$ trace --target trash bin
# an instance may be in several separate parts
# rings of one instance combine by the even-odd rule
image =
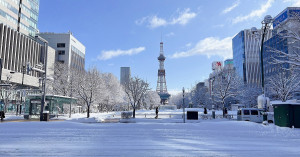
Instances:
[[[291,127],[300,128],[300,103],[279,103],[277,104],[273,104],[274,110],[274,117],[275,125],[283,127]]]
[[[44,111],[46,112],[43,112],[41,121],[49,121],[49,111]]]
[[[187,111],[187,120],[198,120],[198,111]]]

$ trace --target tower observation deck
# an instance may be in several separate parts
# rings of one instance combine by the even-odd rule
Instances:
[[[159,62],[158,77],[156,92],[157,92],[161,99],[161,104],[167,104],[169,99],[170,95],[167,90],[166,80],[165,75],[164,62],[166,58],[164,55],[163,48],[163,42],[160,42],[160,54],[158,58]]]

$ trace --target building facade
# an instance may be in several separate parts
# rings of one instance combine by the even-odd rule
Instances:
[[[120,81],[121,85],[124,85],[130,81],[131,75],[130,67],[121,67],[120,70]]]
[[[44,45],[25,35],[15,30],[4,24],[0,24],[0,54],[2,62],[2,71],[1,80],[6,80],[11,75],[10,79],[11,83],[22,84],[22,79],[25,86],[38,87],[39,85],[39,77],[40,77],[39,73],[34,71],[29,74],[24,74],[24,78],[22,73],[26,73],[25,69],[28,62],[33,66],[40,64],[43,64],[43,56]],[[49,67],[47,67],[48,71],[47,75],[51,75],[53,72],[53,67],[55,52],[51,47],[47,47],[48,51],[48,58],[47,62]]]
[[[249,29],[245,29],[240,32],[232,39],[233,55],[233,64],[235,69],[237,73],[243,80],[245,84],[247,84],[255,86],[259,86],[261,83],[260,61],[260,50],[261,36],[254,35],[252,31]],[[272,35],[272,31],[268,31],[265,36],[265,41],[269,39]],[[262,30],[258,30],[258,34],[260,34]]]
[[[290,58],[283,55],[283,53],[291,55],[299,55],[300,40],[296,41],[292,38],[285,37],[287,31],[292,31],[296,36],[300,36],[300,7],[288,7],[275,17],[273,22],[273,26],[274,30],[273,29],[274,36],[265,42],[264,43],[264,50],[263,54],[264,66],[263,64],[264,69],[265,83],[266,83],[265,90],[267,94],[269,92],[268,81],[269,79],[274,77],[284,70],[289,70],[294,67],[290,64]],[[299,70],[293,70],[294,73],[299,73]],[[274,60],[277,59],[281,61],[280,64]],[[289,71],[286,75],[290,75]],[[276,53],[280,51],[281,53]]]
[[[55,61],[58,62],[68,65],[71,69],[75,69],[79,71],[84,71],[85,69],[85,46],[73,36],[71,32],[67,33],[39,33],[38,35],[40,36],[49,42],[49,46],[50,46],[56,50],[56,57]]]
[[[39,12],[39,0],[0,0],[0,23],[4,23],[5,24],[11,28],[18,31],[19,32],[31,37],[34,37],[35,35],[38,31],[37,27]]]

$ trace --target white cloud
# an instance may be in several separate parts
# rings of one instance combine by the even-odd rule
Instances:
[[[124,55],[130,55],[128,56],[132,55],[137,54],[145,50],[145,47],[140,47],[136,48],[132,48],[128,50],[123,50],[117,49],[119,50],[114,50],[102,51],[100,55],[96,58],[99,60],[106,60],[116,57]]]
[[[180,12],[178,17],[177,18],[173,18],[171,22],[169,23],[172,24],[179,24],[184,25],[188,23],[191,19],[195,18],[197,14],[193,12],[190,12],[190,8],[185,9],[184,11]]]
[[[154,16],[150,18],[149,21],[149,27],[154,28],[162,26],[166,26],[167,25],[167,21],[164,19],[160,18],[156,16]]]
[[[196,55],[205,55],[209,58],[212,56],[219,56],[225,58],[223,59],[232,58],[232,37],[228,37],[223,39],[221,39],[214,37],[209,37],[200,41],[192,48],[190,50],[179,52],[174,53],[171,57],[172,58],[177,58],[188,57]]]
[[[188,43],[184,46],[189,47],[193,46],[192,45],[192,43]]]
[[[299,0],[295,1],[292,5],[294,7],[299,7],[300,5],[300,1]]]
[[[191,12],[189,8],[187,8],[180,12],[178,12],[178,16],[176,18],[174,17],[169,20],[167,20],[163,18],[161,18],[155,15],[153,16],[147,16],[137,20],[134,22],[138,25],[141,25],[145,23],[146,23],[147,26],[151,28],[156,28],[161,26],[174,25],[176,24],[185,25],[192,19],[196,17],[197,14],[193,12]]]
[[[167,34],[164,36],[169,37],[174,36],[176,34],[173,32],[171,32]]]
[[[231,11],[235,8],[239,6],[240,2],[240,0],[237,0],[233,5],[223,10],[222,13],[225,14]]]
[[[300,0],[284,0],[284,3],[291,3],[291,6],[294,7],[300,7]]]
[[[235,24],[236,23],[242,22],[247,20],[252,19],[256,17],[260,17],[266,13],[268,9],[273,5],[271,4],[275,1],[273,0],[267,0],[267,2],[266,3],[261,5],[260,9],[251,11],[250,14],[243,16],[239,16],[235,18],[234,18],[232,22]]]

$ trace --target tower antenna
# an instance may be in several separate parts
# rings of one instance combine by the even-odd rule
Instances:
[[[167,88],[165,74],[164,62],[166,58],[164,55],[163,50],[163,43],[161,40],[160,45],[160,54],[158,58],[159,63],[158,76],[157,86],[156,91],[160,97],[161,99],[161,104],[168,104],[168,100],[170,96],[170,95],[167,90]]]
[[[162,31],[161,33],[161,43],[162,41]]]

